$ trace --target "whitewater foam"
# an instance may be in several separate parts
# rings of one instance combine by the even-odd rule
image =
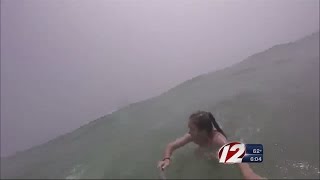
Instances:
[[[70,171],[70,175],[67,176],[66,179],[80,179],[84,172],[83,166],[80,164],[78,165],[77,165]]]

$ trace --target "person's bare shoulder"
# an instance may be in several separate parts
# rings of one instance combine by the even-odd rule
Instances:
[[[217,131],[216,131],[213,137],[213,143],[219,146],[222,146],[228,142],[225,136],[219,132]]]

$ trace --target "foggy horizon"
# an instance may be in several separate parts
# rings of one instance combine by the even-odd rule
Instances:
[[[17,1],[1,0],[1,156],[7,156],[45,142],[58,136],[67,133],[120,107],[158,95],[195,76],[227,67],[239,62],[252,55],[263,51],[275,45],[294,41],[319,31],[319,1],[315,0],[304,1],[294,0],[272,1],[180,1],[106,1],[102,0],[90,1],[41,1],[25,0]]]

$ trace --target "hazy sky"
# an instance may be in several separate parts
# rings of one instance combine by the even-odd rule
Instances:
[[[195,1],[183,0],[179,1],[131,0],[127,1],[119,0],[1,0],[1,155],[8,155],[46,141],[58,135],[68,132],[125,104],[157,95],[181,82],[194,76],[221,68],[242,60],[248,56],[277,44],[292,41],[319,30],[319,0],[267,0],[235,1],[199,0]]]

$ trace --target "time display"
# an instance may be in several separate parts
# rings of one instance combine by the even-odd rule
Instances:
[[[243,158],[242,162],[248,162],[248,163],[252,162],[254,163],[259,162],[263,162],[263,155],[261,154],[247,154],[249,155],[245,155]]]

